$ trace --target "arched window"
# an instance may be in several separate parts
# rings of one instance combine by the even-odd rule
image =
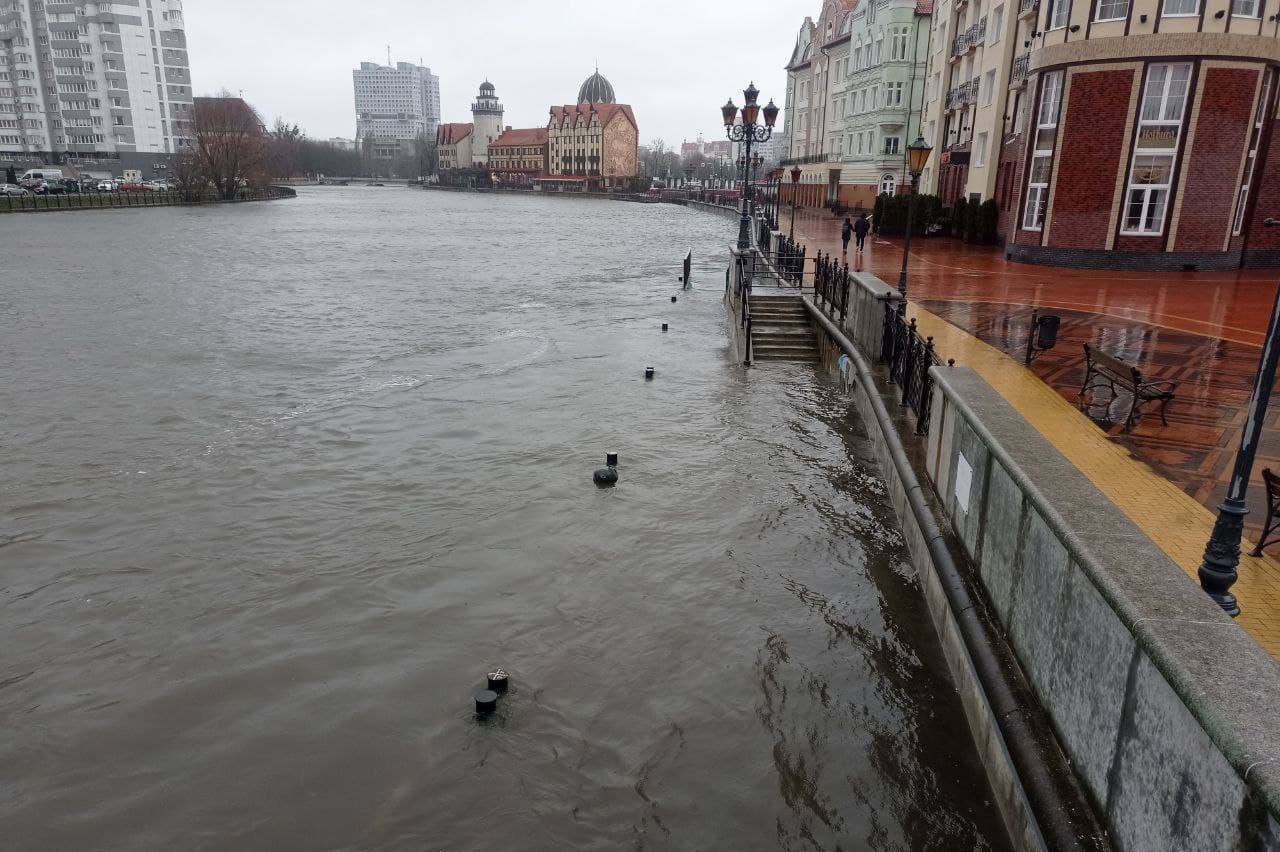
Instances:
[[[895,194],[897,181],[895,175],[887,173],[883,175],[880,187],[880,193]]]

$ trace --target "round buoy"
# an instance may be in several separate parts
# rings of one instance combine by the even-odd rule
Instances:
[[[678,301],[678,297],[674,295],[672,296],[671,297],[671,301],[672,303],[676,303]]]
[[[507,692],[509,685],[509,674],[504,670],[499,668],[487,674],[487,682],[488,690],[500,695]]]
[[[616,467],[618,464],[618,453],[607,453],[606,458],[606,465],[610,467]]]
[[[668,325],[667,323],[663,323],[661,327],[662,332],[667,332],[668,330]]]
[[[487,689],[479,692],[474,696],[476,711],[478,715],[487,715],[492,713],[497,710],[498,695],[496,692]]]
[[[618,480],[618,475],[616,469],[612,467],[605,467],[595,471],[593,475],[593,480],[598,486],[607,487],[615,485]]]
[[[654,367],[647,367],[645,371],[645,380],[653,380],[655,373]]]

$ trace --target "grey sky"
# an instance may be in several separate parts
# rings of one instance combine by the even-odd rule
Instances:
[[[486,76],[493,82],[504,105],[508,126],[544,126],[550,105],[571,103],[596,62],[616,89],[619,100],[635,107],[642,143],[660,135],[671,145],[704,133],[709,140],[723,137],[717,109],[731,95],[740,106],[742,89],[754,79],[765,103],[771,97],[783,105],[786,61],[804,15],[818,16],[821,0],[649,0],[640,4],[615,0],[492,0],[486,3],[428,0],[186,0],[184,7],[195,93],[208,94],[223,88],[242,93],[271,123],[277,115],[299,124],[314,138],[353,137],[355,124],[351,71],[362,61],[385,62],[389,43],[394,61],[424,61],[440,77],[444,121],[470,121],[469,104]]]

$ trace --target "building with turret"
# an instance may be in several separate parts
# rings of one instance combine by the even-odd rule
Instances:
[[[546,178],[539,182],[543,189],[593,191],[625,188],[633,184],[638,173],[638,126],[631,105],[617,103],[614,87],[597,71],[580,86],[577,103],[551,107],[547,128],[548,166]]]

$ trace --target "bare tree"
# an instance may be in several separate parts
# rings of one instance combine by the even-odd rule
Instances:
[[[306,135],[297,124],[289,124],[283,118],[277,117],[274,128],[270,133],[270,171],[273,177],[292,178],[297,174],[301,166],[301,148]]]
[[[193,114],[193,132],[196,150],[203,177],[215,187],[220,197],[226,200],[235,199],[242,184],[267,183],[267,161],[270,150],[268,134],[259,114],[242,99],[224,92],[214,97],[195,98]]]

